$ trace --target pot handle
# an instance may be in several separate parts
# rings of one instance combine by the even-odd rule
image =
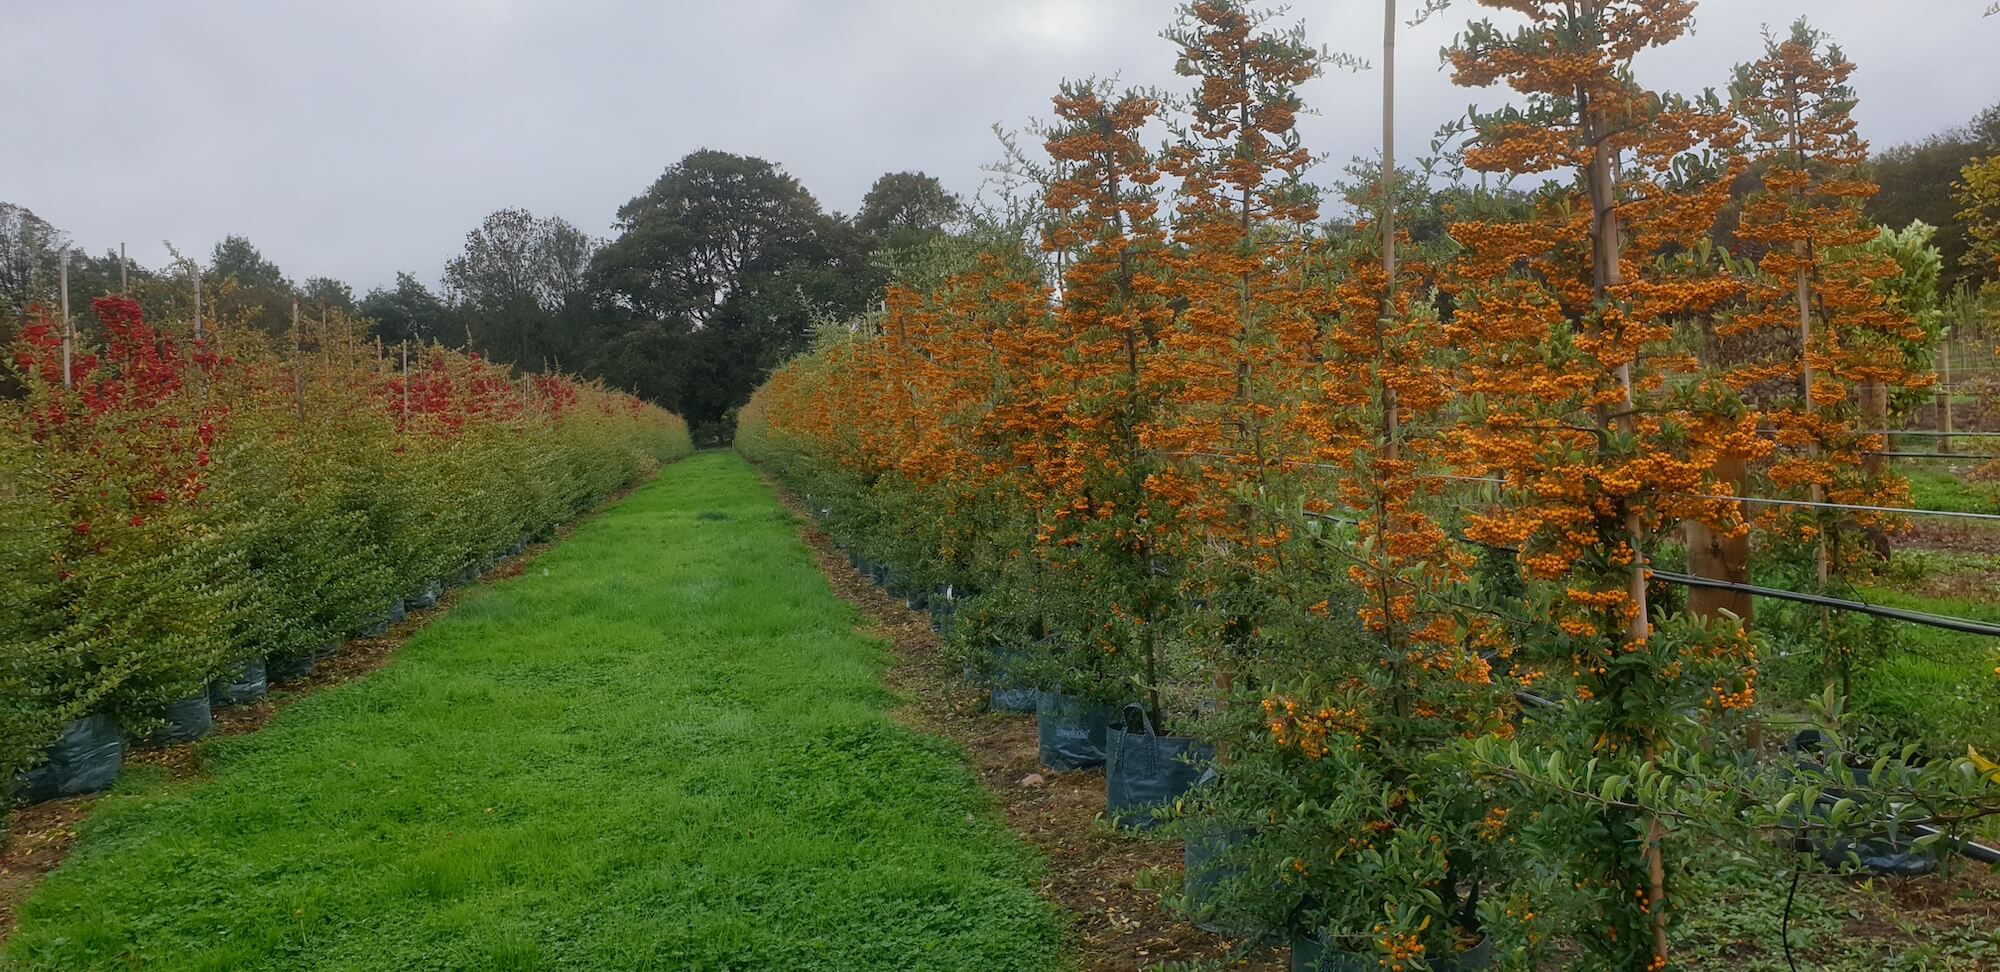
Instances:
[[[1138,710],[1145,733],[1149,738],[1156,737],[1155,728],[1151,722],[1149,714],[1142,704],[1134,702],[1127,704],[1122,713],[1125,724],[1129,726],[1133,710]]]

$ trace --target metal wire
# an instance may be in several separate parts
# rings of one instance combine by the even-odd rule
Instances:
[[[1754,505],[1783,506],[1963,519],[2000,523],[2000,515],[1963,511],[1892,507],[1725,495],[1694,494],[1670,492],[1657,494],[1675,498],[1720,501],[1733,501]],[[1494,477],[1473,477],[1448,474],[1422,474],[1420,478],[1500,485],[1509,485],[1506,480]],[[1346,467],[1330,464],[1288,460],[1285,465],[1297,467],[1344,471]],[[1199,452],[1177,452],[1175,456],[1234,459],[1227,455]]]
[[[1649,566],[1647,570],[1651,577],[1679,585],[1729,590],[1754,596],[1824,607],[1963,633],[2000,638],[2000,625],[1949,616],[1930,614],[1814,594],[1733,582],[1655,569]],[[1503,552],[1519,553],[1517,548],[1485,543],[1454,533],[1451,538],[1459,542]],[[1352,524],[1358,522],[1349,518],[1313,512],[1313,518]],[[1714,497],[1720,499],[1746,499],[1738,497]]]

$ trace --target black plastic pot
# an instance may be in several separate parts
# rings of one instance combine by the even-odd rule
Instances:
[[[407,606],[403,599],[398,598],[391,602],[386,613],[386,619],[389,624],[401,623],[407,616]]]
[[[210,687],[211,705],[221,706],[253,703],[265,697],[268,687],[268,676],[265,658],[260,657],[246,662],[230,673],[212,683]]]
[[[930,605],[929,595],[920,588],[913,588],[908,593],[905,600],[907,608],[912,611],[927,611]]]
[[[1338,947],[1329,948],[1316,937],[1302,935],[1293,937],[1290,964],[1291,972],[1379,972],[1380,966],[1375,955],[1354,952]],[[1434,972],[1477,972],[1492,965],[1492,948],[1490,939],[1483,939],[1477,947],[1454,955],[1430,958],[1421,966]]]
[[[1063,771],[1093,768],[1104,764],[1107,728],[1116,717],[1115,709],[1060,693],[1042,692],[1036,706],[1039,755],[1043,767]]]
[[[155,713],[156,717],[166,722],[165,728],[158,730],[147,740],[150,744],[157,745],[191,742],[207,734],[213,726],[212,704],[208,695],[203,693],[170,703]]]
[[[1154,812],[1169,805],[1195,785],[1214,754],[1212,747],[1190,736],[1158,736],[1143,705],[1127,705],[1118,724],[1108,728],[1105,740],[1106,813],[1120,826],[1149,830],[1157,823]],[[1143,730],[1139,732],[1127,731],[1135,715]]]
[[[1186,909],[1199,915],[1208,906],[1218,887],[1243,875],[1245,869],[1238,863],[1230,862],[1227,857],[1231,850],[1249,839],[1249,832],[1237,828],[1218,827],[1190,834],[1184,841],[1184,893]],[[1203,920],[1196,923],[1203,929],[1226,934],[1241,935],[1243,930],[1230,928],[1221,921]]]
[[[354,637],[369,638],[381,637],[387,633],[390,622],[388,615],[385,613],[353,631]]]
[[[45,751],[43,763],[15,777],[14,798],[24,804],[101,791],[110,786],[120,772],[125,745],[122,731],[116,719],[103,713],[71,720],[64,725],[57,738]]]
[[[304,651],[294,654],[270,657],[267,662],[266,674],[269,681],[287,681],[302,678],[311,673],[317,661],[316,653],[312,651]]]

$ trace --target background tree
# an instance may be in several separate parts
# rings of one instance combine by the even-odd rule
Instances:
[[[596,245],[585,233],[558,217],[539,218],[524,209],[503,209],[490,215],[466,237],[465,249],[445,266],[445,296],[477,352],[493,359],[540,372],[571,364],[582,358],[588,301],[586,273]]]
[[[244,236],[231,234],[213,248],[209,265],[203,272],[204,299],[210,302],[204,312],[214,317],[238,320],[255,329],[274,335],[285,333],[290,325],[291,305],[298,292],[292,282],[275,263],[267,258]]]
[[[344,282],[324,276],[308,277],[300,287],[298,298],[302,312],[324,314],[337,312],[344,315],[351,315],[357,307],[352,288]]]
[[[875,248],[909,246],[942,233],[964,216],[964,204],[957,195],[950,192],[935,178],[919,171],[885,173],[875,181],[865,196],[854,220],[855,227],[868,237]]]
[[[605,296],[636,314],[658,318],[685,317],[697,327],[728,318],[731,302],[766,285],[770,277],[795,264],[833,265],[835,224],[801,183],[766,160],[701,149],[668,168],[645,192],[621,206],[616,217],[619,234],[597,254],[592,270]]]
[[[651,187],[619,208],[616,237],[594,255],[589,274],[602,305],[592,372],[633,388],[645,387],[678,397],[671,399],[698,429],[710,428],[730,409],[742,403],[767,369],[806,346],[814,321],[848,316],[863,309],[878,283],[866,273],[866,245],[862,234],[826,213],[798,181],[766,160],[701,149],[669,167]]]
[[[389,343],[424,342],[438,338],[446,313],[443,301],[410,273],[398,271],[394,288],[373,288],[358,304],[357,311],[360,316],[374,320],[372,334]]]
[[[1881,190],[1864,204],[1867,217],[1884,226],[1902,227],[1919,220],[1938,228],[1936,241],[1944,260],[1941,288],[1948,293],[1963,281],[1977,285],[2000,278],[2000,265],[1991,260],[1968,262],[1970,245],[1966,227],[1957,218],[1960,207],[1954,201],[1953,186],[1966,167],[1982,157],[2000,155],[2000,102],[1995,102],[1965,125],[1880,152],[1872,159],[1873,177]]]
[[[50,303],[56,288],[60,252],[70,245],[68,236],[26,208],[10,203],[0,202],[0,337],[10,338],[32,303]]]
[[[1996,145],[1995,155],[1965,164],[1955,187],[1954,201],[1959,208],[1957,215],[1968,240],[1964,260],[1969,270],[1983,267],[1989,280],[2000,280],[2000,145]],[[2000,107],[1993,113],[2000,116]]]

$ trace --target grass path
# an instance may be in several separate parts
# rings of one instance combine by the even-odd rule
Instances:
[[[993,812],[954,748],[891,722],[882,647],[854,633],[854,612],[831,594],[768,488],[732,453],[706,453],[682,462],[530,565],[524,575],[479,591],[411,639],[388,670],[300,701],[259,732],[206,745],[209,780],[180,785],[135,773],[101,803],[69,860],[27,901],[0,967],[31,969],[437,969],[1022,970],[1058,967],[1062,924],[1035,891],[1037,863]]]

